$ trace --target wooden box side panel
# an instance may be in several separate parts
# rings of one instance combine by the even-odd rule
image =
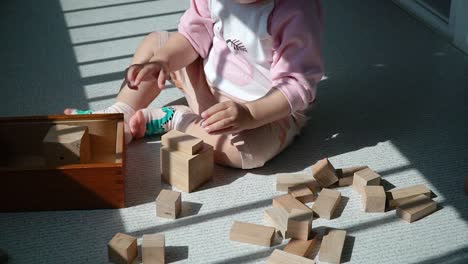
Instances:
[[[0,193],[0,211],[21,211],[54,210],[85,209],[116,208],[120,208],[124,207],[124,180],[122,166],[116,165],[112,167],[104,166],[92,168],[83,168],[56,170],[42,170],[22,171],[20,176],[17,171],[1,171],[2,189]]]

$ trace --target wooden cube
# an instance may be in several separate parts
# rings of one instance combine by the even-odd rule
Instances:
[[[262,246],[270,247],[274,238],[275,232],[275,228],[266,226],[237,221],[235,221],[232,226],[230,232],[230,237],[229,235],[230,240],[234,241]]]
[[[399,217],[405,221],[411,223],[424,217],[432,213],[437,210],[437,203],[430,198],[423,194],[422,194],[415,197],[413,197],[398,207],[396,212]]]
[[[338,191],[324,188],[319,194],[318,198],[317,199],[312,207],[312,209],[315,213],[319,215],[320,218],[327,219],[331,219],[337,207],[341,200],[341,193]]]
[[[299,256],[290,253],[277,249],[275,249],[268,259],[266,263],[269,264],[315,264],[314,260]]]
[[[313,177],[309,174],[298,174],[288,173],[285,173],[277,175],[276,188],[277,191],[288,191],[288,188],[302,184],[306,185],[306,186],[312,190],[316,190],[318,186],[317,187],[318,184],[314,177]]]
[[[423,194],[430,198],[431,194],[431,190],[427,188],[424,184],[420,184],[416,185],[410,186],[402,188],[394,189],[393,189],[387,192],[387,198],[389,202],[389,207],[390,209],[394,209],[399,206],[405,203],[409,200],[418,195]]]
[[[51,126],[43,140],[43,153],[48,166],[58,166],[70,164],[89,163],[90,161],[90,139],[87,126],[75,126],[58,124]]]
[[[287,212],[290,213],[292,209],[303,210],[301,211],[310,212],[311,210],[311,208],[310,208],[291,196],[290,194],[285,194],[287,195],[282,195],[274,198],[272,201],[272,206],[275,207],[280,207],[286,209]]]
[[[288,216],[286,234],[286,238],[290,238],[302,240],[309,240],[309,236],[311,232],[313,216],[313,211],[307,211],[292,209]]]
[[[336,169],[336,176],[337,174],[339,180],[338,182],[338,186],[340,187],[351,186],[353,182],[354,177],[354,173],[361,170],[368,168],[367,166],[358,166],[354,167],[351,167]]]
[[[121,233],[117,233],[111,240],[108,244],[108,253],[109,261],[116,264],[131,264],[138,255],[137,242],[137,238],[126,234]]]
[[[169,148],[169,149],[181,151],[187,154],[192,155],[196,154],[203,149],[203,141],[200,139],[195,137],[176,130],[172,130],[162,135],[161,140],[161,144],[165,147]]]
[[[284,251],[292,254],[304,257],[308,257],[313,251],[317,243],[317,239],[316,237],[313,239],[307,240],[303,240],[291,239],[287,245],[285,246]]]
[[[204,142],[203,148],[198,154],[190,155],[181,151],[171,149],[167,147],[161,147],[160,152],[160,162],[162,179],[169,184],[170,184],[185,192],[191,192],[202,185],[206,182],[212,179],[214,166],[213,147],[205,143]]]
[[[328,159],[323,159],[321,160],[320,160],[312,166],[312,173],[313,177],[317,180],[321,187],[325,188],[330,186],[339,181],[339,180],[336,174],[335,169],[329,161]]]
[[[156,199],[156,212],[157,216],[165,218],[176,219],[181,211],[181,194],[180,192],[163,189],[161,191]]]
[[[364,212],[382,213],[385,212],[386,199],[386,195],[383,187],[381,186],[364,186],[362,198]]]
[[[301,185],[291,186],[293,187],[288,187],[288,193],[296,199],[303,203],[307,203],[315,201],[316,197],[316,193],[304,184],[299,184]]]
[[[327,231],[323,238],[319,253],[319,262],[336,263],[341,263],[341,257],[343,250],[344,245],[346,236],[346,231],[342,230],[333,229]]]
[[[364,185],[365,186],[373,186],[380,185],[380,182],[381,176],[369,168],[368,168],[361,170],[354,173],[353,186],[352,184],[353,189],[357,191],[358,193],[362,194]]]
[[[265,210],[264,215],[264,220],[265,224],[275,227],[276,231],[280,233],[283,238],[287,238],[286,233],[287,229],[288,213],[284,208],[280,207],[275,208],[273,207],[274,208],[269,208]]]
[[[165,238],[164,234],[145,234],[142,239],[142,243],[141,247],[142,251],[142,260],[144,264],[165,264]]]

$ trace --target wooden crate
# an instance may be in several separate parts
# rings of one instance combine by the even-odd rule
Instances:
[[[0,118],[0,211],[31,211],[110,208],[124,208],[124,166],[125,148],[123,114],[97,114],[95,115],[69,115]],[[56,124],[76,125],[88,127],[90,139],[90,151],[91,155],[89,163],[54,166],[47,165],[42,151],[42,141],[50,127]]]

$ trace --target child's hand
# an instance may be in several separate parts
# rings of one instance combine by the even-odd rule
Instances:
[[[208,133],[213,134],[229,134],[237,132],[247,129],[254,128],[254,119],[249,109],[246,105],[233,102],[234,101],[227,101],[225,102],[219,103],[211,107],[202,113],[201,112],[201,116],[204,120],[201,125]]]
[[[169,74],[168,67],[164,62],[158,61],[153,61],[148,63],[140,64],[134,64],[127,68],[125,74],[125,79],[126,83],[130,89],[138,89],[138,85],[143,81],[148,81],[157,80],[158,88],[163,89],[165,85],[165,82]]]

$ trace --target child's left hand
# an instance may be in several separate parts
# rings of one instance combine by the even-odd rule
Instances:
[[[208,133],[213,134],[229,134],[239,132],[246,129],[250,129],[255,127],[255,120],[251,113],[249,109],[246,105],[237,103],[232,101],[228,101],[220,103],[213,106],[201,113],[201,116],[204,120],[201,125]]]

